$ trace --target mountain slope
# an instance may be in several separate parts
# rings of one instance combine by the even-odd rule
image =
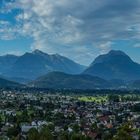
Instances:
[[[67,73],[74,74],[81,73],[84,69],[85,67],[76,63],[73,61],[65,57],[61,56],[57,54],[51,55],[45,53],[38,50],[33,51],[35,52],[30,53],[26,53],[18,58],[15,62],[10,68],[9,71],[4,71],[6,72],[2,73],[4,76],[11,77],[17,77],[14,79],[27,79],[31,80],[36,78],[40,76],[48,73],[49,72],[55,71],[59,71]]]
[[[134,80],[136,81],[131,81],[128,86],[129,86],[130,90],[131,88],[136,89],[140,89],[140,80]]]
[[[24,86],[20,84],[12,81],[1,78],[0,79],[0,88],[11,87],[9,88],[18,87]]]
[[[113,50],[108,53],[109,54],[101,55],[95,59],[91,65],[84,71],[84,74],[87,74],[104,78],[105,79],[114,79],[129,80],[133,80],[140,79],[140,65],[132,61],[132,59],[127,55],[124,52],[120,51],[115,51]]]
[[[106,88],[110,86],[110,84],[105,80],[100,78],[87,75],[72,75],[60,72],[52,72],[46,75],[41,77],[29,84],[32,87],[46,88],[61,89],[89,89],[102,88]]]
[[[0,56],[0,74],[2,74],[8,72],[11,68],[13,64],[17,61],[18,57],[19,56],[10,55],[6,55],[4,56]]]

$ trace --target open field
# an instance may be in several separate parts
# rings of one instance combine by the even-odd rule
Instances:
[[[81,101],[90,102],[107,102],[108,98],[107,96],[84,96],[77,98]]]

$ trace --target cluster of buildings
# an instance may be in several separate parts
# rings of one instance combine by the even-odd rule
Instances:
[[[69,134],[74,133],[80,133],[81,135],[85,135],[92,139],[96,139],[100,140],[106,137],[113,137],[113,135],[117,134],[117,130],[125,123],[131,122],[132,126],[131,126],[133,130],[137,129],[139,132],[140,124],[140,116],[139,107],[140,101],[129,101],[121,102],[123,101],[117,102],[112,101],[96,102],[97,101],[91,102],[85,102],[79,100],[78,96],[71,96],[44,94],[18,93],[2,91],[0,97],[0,137],[8,138],[16,135],[14,132],[18,132],[16,134],[22,136],[22,139],[27,139],[27,135],[30,129],[33,128],[40,130],[43,125],[49,126],[54,137],[57,137],[61,133],[65,131]],[[139,135],[132,131],[132,137],[139,140]],[[13,128],[16,131],[12,131]]]

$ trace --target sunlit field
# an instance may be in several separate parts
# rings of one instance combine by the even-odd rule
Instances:
[[[77,98],[81,101],[88,102],[100,102],[98,103],[103,102],[107,102],[108,98],[108,96],[84,96]]]

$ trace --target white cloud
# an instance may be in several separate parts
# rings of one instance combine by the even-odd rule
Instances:
[[[23,13],[16,16],[17,23],[23,23],[22,28],[19,26],[10,28],[14,30],[7,31],[4,27],[4,30],[1,34],[3,37],[7,35],[16,35],[11,33],[17,31],[17,35],[30,36],[35,40],[32,45],[32,49],[36,48],[41,49],[49,53],[53,53],[57,52],[63,54],[67,56],[73,55],[73,59],[77,60],[86,55],[90,56],[86,59],[92,59],[96,54],[96,49],[101,53],[107,52],[110,48],[114,40],[139,39],[140,35],[139,29],[140,23],[140,0],[135,0],[135,2],[131,0],[102,0],[104,1],[96,0],[40,0],[42,1],[34,0],[15,0],[15,2],[7,5],[8,12],[13,8],[18,8],[23,10]],[[77,54],[77,57],[74,57],[74,54]],[[73,47],[67,47],[71,45]],[[93,46],[90,44],[95,44]],[[90,47],[86,47],[90,45]],[[83,52],[84,54],[80,54]]]
[[[111,50],[111,46],[113,45],[113,42],[110,41],[106,42],[105,42],[101,44],[98,44],[100,45],[96,47],[99,47],[101,51],[100,50],[100,54],[102,54],[106,53]]]

